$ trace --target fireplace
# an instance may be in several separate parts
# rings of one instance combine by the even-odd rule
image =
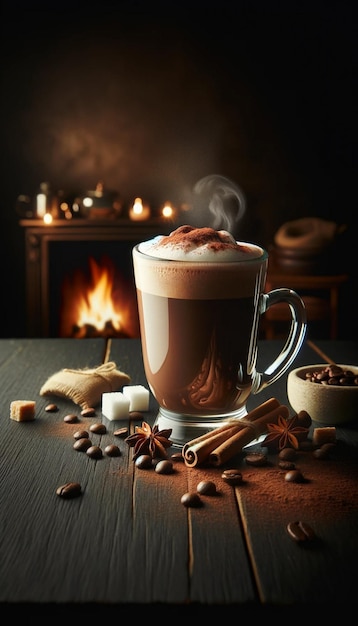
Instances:
[[[136,222],[127,219],[99,220],[81,218],[73,220],[55,220],[49,226],[38,219],[21,220],[20,225],[25,231],[26,291],[26,329],[29,337],[73,337],[80,338],[94,336],[117,337],[139,337],[139,329],[131,252],[135,244],[160,233],[167,234],[175,225],[160,219]]]

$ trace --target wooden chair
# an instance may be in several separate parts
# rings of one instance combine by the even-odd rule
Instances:
[[[313,322],[321,322],[328,327],[328,337],[336,340],[338,332],[339,289],[348,279],[348,275],[344,274],[332,275],[308,275],[283,272],[269,267],[266,285],[266,291],[281,287],[288,287],[296,291],[305,303],[308,323]],[[287,323],[291,318],[289,306],[283,302],[273,306],[265,313],[263,321],[263,332],[266,339],[272,339],[281,335],[282,325]]]

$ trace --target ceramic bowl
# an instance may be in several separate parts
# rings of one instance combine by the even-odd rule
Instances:
[[[287,383],[287,392],[289,403],[296,413],[302,410],[308,412],[312,420],[326,426],[332,426],[351,422],[358,421],[358,384],[350,385],[331,385],[308,381],[306,375],[325,369],[327,366],[327,364],[318,364],[300,367],[293,370],[288,374]],[[349,370],[358,376],[358,366],[342,364],[338,364],[344,370]]]

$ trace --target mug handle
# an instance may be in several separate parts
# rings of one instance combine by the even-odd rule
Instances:
[[[278,303],[283,302],[287,303],[291,311],[292,316],[290,330],[284,346],[272,364],[267,367],[264,372],[256,372],[255,380],[253,386],[252,393],[255,394],[276,381],[284,374],[294,361],[303,344],[307,328],[307,319],[305,306],[303,301],[299,295],[291,289],[285,288],[278,288],[260,296],[259,309],[259,316],[263,314],[272,306]]]

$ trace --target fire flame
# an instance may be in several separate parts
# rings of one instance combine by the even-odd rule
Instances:
[[[120,311],[116,311],[112,298],[113,284],[113,273],[110,274],[107,268],[101,268],[93,258],[89,258],[89,263],[94,284],[93,288],[88,289],[87,293],[81,294],[76,304],[78,312],[77,321],[77,325],[80,327],[87,325],[93,326],[100,331],[104,330],[109,320],[116,331],[122,330],[123,320],[123,316]]]
[[[134,337],[138,336],[136,302],[132,292],[123,285],[119,290],[115,276],[115,268],[109,259],[102,259],[101,265],[94,258],[90,257],[89,261],[90,279],[78,270],[70,277],[66,277],[63,286],[63,301],[61,321],[61,336],[72,336],[81,337],[97,335],[102,336],[114,336]]]

